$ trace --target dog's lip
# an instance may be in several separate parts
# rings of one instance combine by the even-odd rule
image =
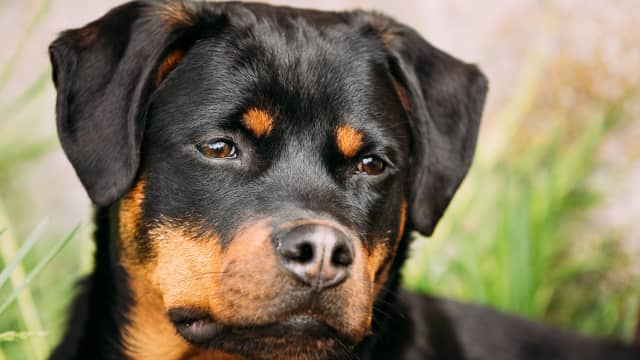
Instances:
[[[176,308],[169,310],[168,315],[169,318],[175,326],[178,333],[189,342],[198,344],[201,343],[205,343],[219,334],[224,330],[224,327],[216,323],[207,313],[200,310],[184,308]]]
[[[169,310],[168,315],[176,328],[178,334],[190,343],[201,346],[209,346],[221,341],[232,339],[236,340],[276,339],[282,339],[299,337],[307,340],[338,339],[344,343],[350,343],[349,339],[343,337],[340,333],[323,321],[309,315],[293,316],[283,320],[261,325],[237,326],[226,326],[214,321],[210,315],[202,311],[190,309],[177,308]]]
[[[230,333],[238,336],[256,338],[254,337],[271,338],[283,338],[295,336],[304,336],[316,338],[320,338],[337,337],[335,330],[322,321],[318,320],[311,316],[296,316],[284,320],[264,325],[254,326],[230,327]]]

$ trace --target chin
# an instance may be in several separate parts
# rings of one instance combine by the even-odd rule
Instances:
[[[175,324],[178,334],[191,344],[203,349],[209,349],[238,355],[251,359],[336,359],[349,357],[354,341],[325,323],[310,316],[295,316],[285,320],[263,325],[247,326],[226,326],[216,322],[207,316],[185,316],[184,312],[179,310],[170,311],[170,316]]]

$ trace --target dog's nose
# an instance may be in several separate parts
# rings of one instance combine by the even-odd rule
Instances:
[[[276,248],[284,268],[304,283],[319,290],[323,290],[338,285],[348,277],[354,258],[354,253],[352,245],[347,236],[340,231],[329,226],[313,224],[306,224],[293,227],[276,236]]]

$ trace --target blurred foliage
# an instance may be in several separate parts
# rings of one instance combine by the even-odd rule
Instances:
[[[44,359],[57,340],[73,284],[80,268],[70,251],[61,252],[78,230],[65,234],[44,226],[46,222],[32,217],[32,207],[28,194],[29,190],[24,185],[34,167],[56,147],[55,134],[43,134],[40,130],[43,111],[49,113],[52,109],[42,109],[40,105],[45,96],[52,93],[50,69],[41,69],[33,81],[24,84],[18,92],[11,94],[8,89],[17,67],[24,59],[24,51],[35,29],[43,23],[50,9],[51,0],[40,1],[28,25],[19,37],[18,45],[9,58],[0,68],[0,153],[0,359]],[[70,274],[72,278],[66,279],[64,274]]]
[[[610,130],[621,118],[620,106],[612,106],[590,128],[585,128],[578,138],[565,145],[561,140],[562,124],[549,133],[547,139],[515,156],[510,152],[487,168],[480,163],[475,164],[460,196],[454,203],[433,238],[419,242],[405,272],[406,284],[417,290],[468,300],[534,319],[544,319],[591,335],[622,337],[630,337],[637,318],[640,295],[640,282],[627,279],[625,283],[614,286],[609,274],[624,270],[631,262],[630,256],[624,253],[613,233],[589,244],[580,243],[574,232],[590,209],[600,202],[598,196],[588,189],[586,181],[593,170],[596,150]]]
[[[599,69],[574,62],[564,59],[560,65],[557,58],[544,53],[544,39],[539,46],[533,46],[513,95],[498,114],[491,130],[481,134],[477,156],[471,171],[432,238],[418,239],[404,272],[406,285],[416,290],[466,300],[593,335],[631,339],[640,306],[640,278],[628,272],[635,266],[632,260],[637,254],[627,254],[620,240],[621,229],[591,229],[592,211],[602,204],[601,194],[590,187],[589,180],[598,168],[598,153],[617,127],[628,126],[630,122],[624,110],[636,100],[637,83],[629,85],[620,96],[606,101],[587,95],[598,92],[584,84],[597,87],[599,83],[583,80]],[[571,81],[551,81],[547,76],[551,71],[562,73]],[[562,104],[567,92],[581,103]]]
[[[497,113],[485,118],[475,164],[432,239],[418,239],[404,272],[406,285],[415,289],[475,302],[506,311],[599,336],[629,338],[638,313],[640,298],[640,279],[630,271],[634,254],[627,254],[621,244],[625,229],[594,229],[590,215],[605,199],[588,182],[598,168],[598,154],[603,145],[629,122],[624,114],[626,106],[637,99],[632,92],[633,83],[625,84],[627,91],[621,96],[601,96],[596,75],[605,73],[601,59],[588,64],[565,56],[546,58],[543,43],[532,45],[514,92]],[[83,264],[90,255],[85,244],[90,240],[82,238],[67,244],[77,229],[54,230],[32,214],[28,187],[23,186],[34,170],[56,147],[55,134],[33,134],[54,109],[38,107],[43,97],[52,95],[49,69],[43,69],[21,92],[0,99],[0,359],[42,359],[58,341],[67,315],[66,307],[72,297],[74,283],[83,272]],[[51,1],[42,0],[12,55],[0,69],[0,94],[4,95],[22,57],[24,47],[33,32],[46,17]]]
[[[44,257],[38,257],[37,263],[25,278],[22,274],[23,270],[19,267],[23,259],[28,256],[36,243],[41,237],[45,223],[41,223],[30,235],[16,253],[6,246],[1,247],[3,259],[10,259],[0,273],[0,290],[11,279],[13,290],[8,296],[0,301],[0,316],[17,300],[23,318],[30,328],[39,328],[38,309],[34,307],[30,294],[26,298],[22,292],[30,286],[35,278],[60,252],[75,235],[78,230],[78,226],[64,238],[56,243],[47,253]],[[36,336],[47,336],[45,331],[12,331],[0,332],[0,343],[21,340],[27,340]],[[48,347],[44,341],[33,340],[34,346],[31,350],[38,358],[43,358],[48,351]],[[7,231],[3,230],[0,234],[0,239],[12,244],[14,239],[3,239],[1,236]]]

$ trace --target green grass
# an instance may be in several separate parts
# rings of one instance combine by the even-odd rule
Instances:
[[[36,276],[41,272],[76,234],[79,227],[78,225],[64,238],[55,244],[44,257],[39,260],[37,264],[29,273],[25,279],[20,285],[16,286],[9,296],[4,301],[0,303],[0,316],[27,286],[28,287]],[[28,253],[32,246],[35,245],[35,241],[39,238],[33,235],[34,242],[27,241],[18,251],[18,252],[10,261],[6,268],[0,276],[0,283],[0,287],[4,286],[4,281],[9,278],[11,273],[19,263]],[[2,279],[3,276],[6,271],[6,279]]]
[[[56,243],[54,245],[45,256],[38,260],[37,264],[24,279],[18,278],[13,287],[12,292],[0,302],[0,318],[9,307],[16,300],[19,304],[19,308],[22,316],[25,320],[38,311],[30,297],[26,298],[20,296],[24,290],[29,287],[34,279],[60,252],[76,234],[78,227],[75,227],[67,236]],[[8,331],[4,330],[0,332],[0,343],[20,341],[31,343],[33,347],[27,350],[37,357],[42,358],[48,353],[49,347],[40,338],[46,336],[47,332],[39,329],[41,325],[26,321],[30,328],[36,328],[36,330],[21,331],[11,330]],[[40,240],[44,227],[44,223],[38,226],[15,254],[11,258],[0,274],[0,290],[10,282],[11,275],[20,267],[21,262],[29,253],[38,240]],[[0,241],[13,241],[9,239],[3,239],[0,233]],[[0,346],[0,356],[4,356],[2,350]],[[9,254],[3,253],[4,258]],[[2,247],[5,252],[7,247]]]
[[[42,69],[33,82],[27,83],[15,94],[8,93],[8,85],[13,81],[22,80],[14,78],[16,68],[24,59],[24,50],[34,32],[48,15],[51,1],[44,0],[39,2],[31,19],[19,38],[18,45],[0,69],[0,150],[0,258],[0,359],[44,359],[57,339],[64,307],[68,301],[64,293],[71,294],[71,282],[75,281],[79,268],[68,252],[62,251],[76,233],[77,228],[66,234],[47,226],[40,220],[31,216],[33,207],[29,198],[29,190],[23,185],[30,174],[31,167],[55,148],[57,142],[54,134],[41,134],[34,130],[42,127],[41,123],[45,110],[48,115],[53,109],[41,109],[40,105],[45,95],[52,94],[50,69]],[[66,273],[72,274],[72,280],[59,279]]]
[[[640,292],[640,283],[637,279],[612,289],[607,275],[614,273],[620,266],[629,265],[630,257],[622,252],[616,234],[607,234],[593,242],[581,243],[580,230],[588,220],[588,211],[600,202],[599,195],[588,188],[588,180],[594,171],[599,147],[620,121],[624,102],[609,105],[597,119],[589,122],[574,139],[563,139],[565,119],[561,120],[538,141],[522,150],[516,149],[523,137],[516,136],[503,155],[491,162],[476,161],[470,174],[433,238],[418,240],[411,260],[405,270],[406,284],[416,290],[463,299],[534,319],[541,319],[591,335],[630,338],[638,315]]]

